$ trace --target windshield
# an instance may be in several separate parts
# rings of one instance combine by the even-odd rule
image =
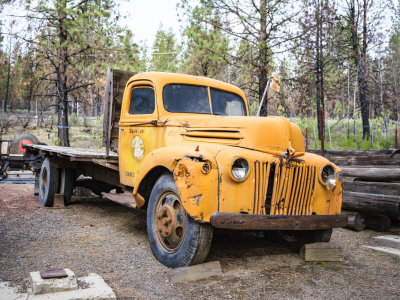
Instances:
[[[211,114],[208,92],[209,87],[180,84],[171,84],[164,87],[163,92],[163,100],[165,109],[170,112],[183,113],[190,113]],[[217,115],[236,116],[246,116],[245,102],[239,95],[210,87],[210,90],[212,113]]]

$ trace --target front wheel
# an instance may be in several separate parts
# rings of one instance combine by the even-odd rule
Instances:
[[[147,211],[147,229],[151,248],[154,255],[162,264],[174,268],[202,263],[206,259],[211,245],[213,233],[213,227],[209,224],[202,224],[195,221],[188,215],[184,209],[179,196],[173,177],[171,173],[163,173],[156,182],[151,193]]]

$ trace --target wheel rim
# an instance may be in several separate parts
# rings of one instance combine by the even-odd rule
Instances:
[[[41,182],[40,189],[42,193],[42,195],[45,195],[46,190],[47,176],[47,169],[45,168],[44,167],[42,171]]]
[[[186,228],[186,213],[177,194],[173,191],[168,191],[162,194],[161,194],[157,201],[154,212],[153,219],[154,229],[158,245],[162,248],[164,252],[173,253],[179,249],[184,239]]]

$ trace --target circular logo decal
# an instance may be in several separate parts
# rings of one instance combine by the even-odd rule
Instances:
[[[143,141],[139,136],[135,136],[132,141],[131,148],[132,146],[132,153],[133,157],[139,160],[143,159],[144,155],[144,145]]]

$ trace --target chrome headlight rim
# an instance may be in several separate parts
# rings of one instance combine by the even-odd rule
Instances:
[[[319,175],[319,179],[320,183],[324,185],[326,188],[331,189],[336,186],[336,177],[337,173],[335,168],[333,164],[329,163],[326,164],[320,167]],[[323,176],[323,172],[326,167],[330,167],[333,173],[329,174],[326,180],[327,181],[324,181]],[[333,182],[328,182],[333,179]]]
[[[230,171],[230,175],[233,180],[237,182],[241,182],[245,181],[248,177],[250,173],[250,165],[248,161],[248,160],[243,157],[235,157],[232,162],[231,164]],[[244,177],[240,178],[235,177],[233,169],[236,162],[237,163],[239,161],[244,162],[246,166],[246,170],[247,169]]]

